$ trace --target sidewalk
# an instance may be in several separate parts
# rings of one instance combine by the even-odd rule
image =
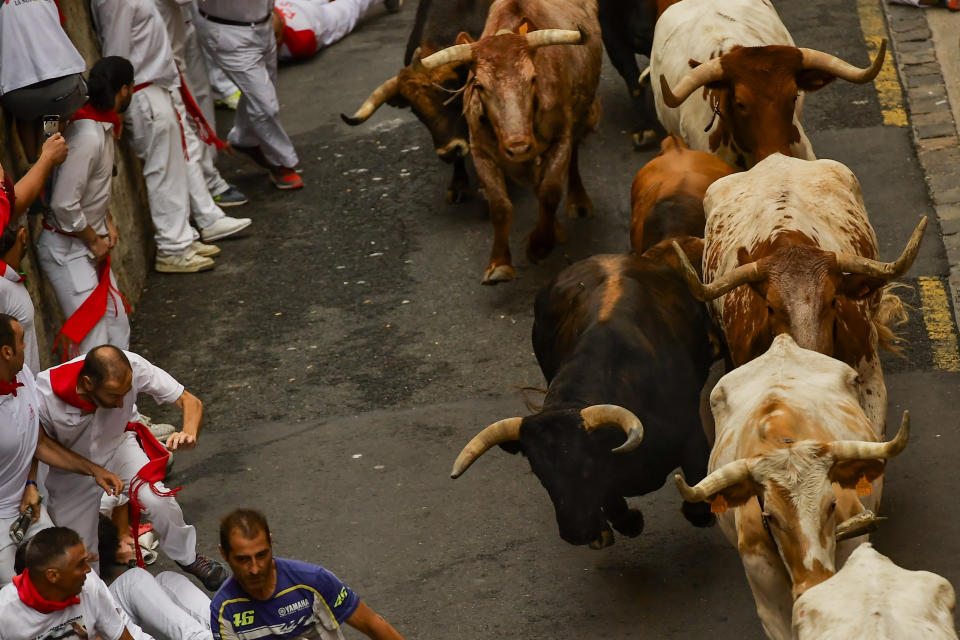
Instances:
[[[926,175],[929,191],[939,219],[950,268],[949,281],[955,317],[960,319],[960,147],[957,124],[960,120],[960,12],[952,12],[944,8],[919,8],[889,3],[882,0],[891,38],[890,48],[894,53],[902,84],[905,89],[909,115],[919,159]]]

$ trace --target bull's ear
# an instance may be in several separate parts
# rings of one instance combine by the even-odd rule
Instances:
[[[839,293],[852,300],[859,300],[867,297],[886,284],[885,280],[857,274],[843,274],[840,280]]]
[[[796,83],[799,89],[805,92],[813,92],[823,88],[835,80],[837,76],[820,70],[812,69],[803,69],[796,74]]]
[[[758,496],[760,488],[758,484],[751,479],[749,479],[727,487],[713,497],[711,501],[711,511],[715,513],[721,513],[728,508],[738,507],[742,505],[752,498]]]
[[[841,460],[834,464],[829,474],[831,482],[837,483],[845,489],[854,489],[864,476],[869,483],[883,474],[885,467],[885,460]]]
[[[401,108],[406,108],[410,106],[409,101],[399,92],[387,99],[386,103],[392,107]]]
[[[462,31],[457,35],[456,41],[455,39],[455,44],[470,44],[476,41],[471,37],[469,33]]]

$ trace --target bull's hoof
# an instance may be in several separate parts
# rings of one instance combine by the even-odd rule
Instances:
[[[594,208],[592,203],[589,199],[585,202],[573,202],[568,198],[566,206],[566,214],[568,218],[573,219],[592,217],[594,216]]]
[[[616,531],[628,537],[634,537],[638,536],[642,533],[644,526],[644,518],[642,512],[638,509],[629,509],[623,517],[611,522]]]
[[[472,196],[469,188],[457,188],[451,187],[446,190],[445,196],[447,204],[458,204],[466,202],[470,200]]]
[[[642,130],[644,131],[632,133],[632,141],[634,150],[639,151],[649,149],[656,145],[657,139],[656,131],[652,130]]]
[[[693,525],[697,527],[703,528],[712,526],[716,524],[716,517],[710,510],[710,504],[705,502],[692,503],[686,502],[682,502],[682,512],[685,518]]]
[[[589,548],[595,550],[601,550],[614,544],[614,536],[611,530],[602,530],[600,537],[589,544]]]
[[[512,281],[515,277],[515,270],[510,264],[502,264],[489,267],[485,273],[482,282],[485,285],[494,285],[503,282]]]
[[[547,257],[554,248],[556,241],[555,233],[546,239],[541,239],[532,234],[528,237],[526,251],[527,258],[531,263],[535,264]]]

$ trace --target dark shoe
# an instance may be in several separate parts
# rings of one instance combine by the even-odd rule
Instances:
[[[228,574],[224,566],[220,563],[200,554],[197,554],[195,561],[188,565],[177,564],[183,571],[192,575],[198,579],[206,589],[212,592],[216,592],[227,578]]]
[[[404,0],[384,0],[384,4],[388,12],[393,13],[397,13],[402,6]]]
[[[262,149],[258,146],[247,147],[243,146],[231,145],[232,149],[246,155],[258,165],[264,168],[270,169],[273,165],[270,164],[263,153]]]
[[[240,191],[235,187],[229,184],[229,188],[225,191],[213,197],[214,202],[222,208],[243,205],[248,203],[248,198]]]

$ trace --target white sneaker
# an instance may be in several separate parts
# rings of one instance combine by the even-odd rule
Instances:
[[[197,255],[204,257],[212,258],[218,256],[221,252],[220,248],[214,245],[205,243],[198,241],[194,241],[190,247]]]
[[[156,423],[147,415],[140,413],[139,416],[139,422],[144,425],[161,444],[165,444],[166,439],[177,430],[173,425],[164,423]]]
[[[224,216],[215,222],[207,227],[200,230],[201,239],[204,243],[208,243],[228,237],[237,233],[247,228],[253,221],[249,218],[235,218],[228,216]]]
[[[162,273],[194,273],[207,270],[212,269],[214,265],[214,261],[210,258],[201,256],[189,248],[181,254],[167,255],[157,253],[155,261],[155,270]]]

